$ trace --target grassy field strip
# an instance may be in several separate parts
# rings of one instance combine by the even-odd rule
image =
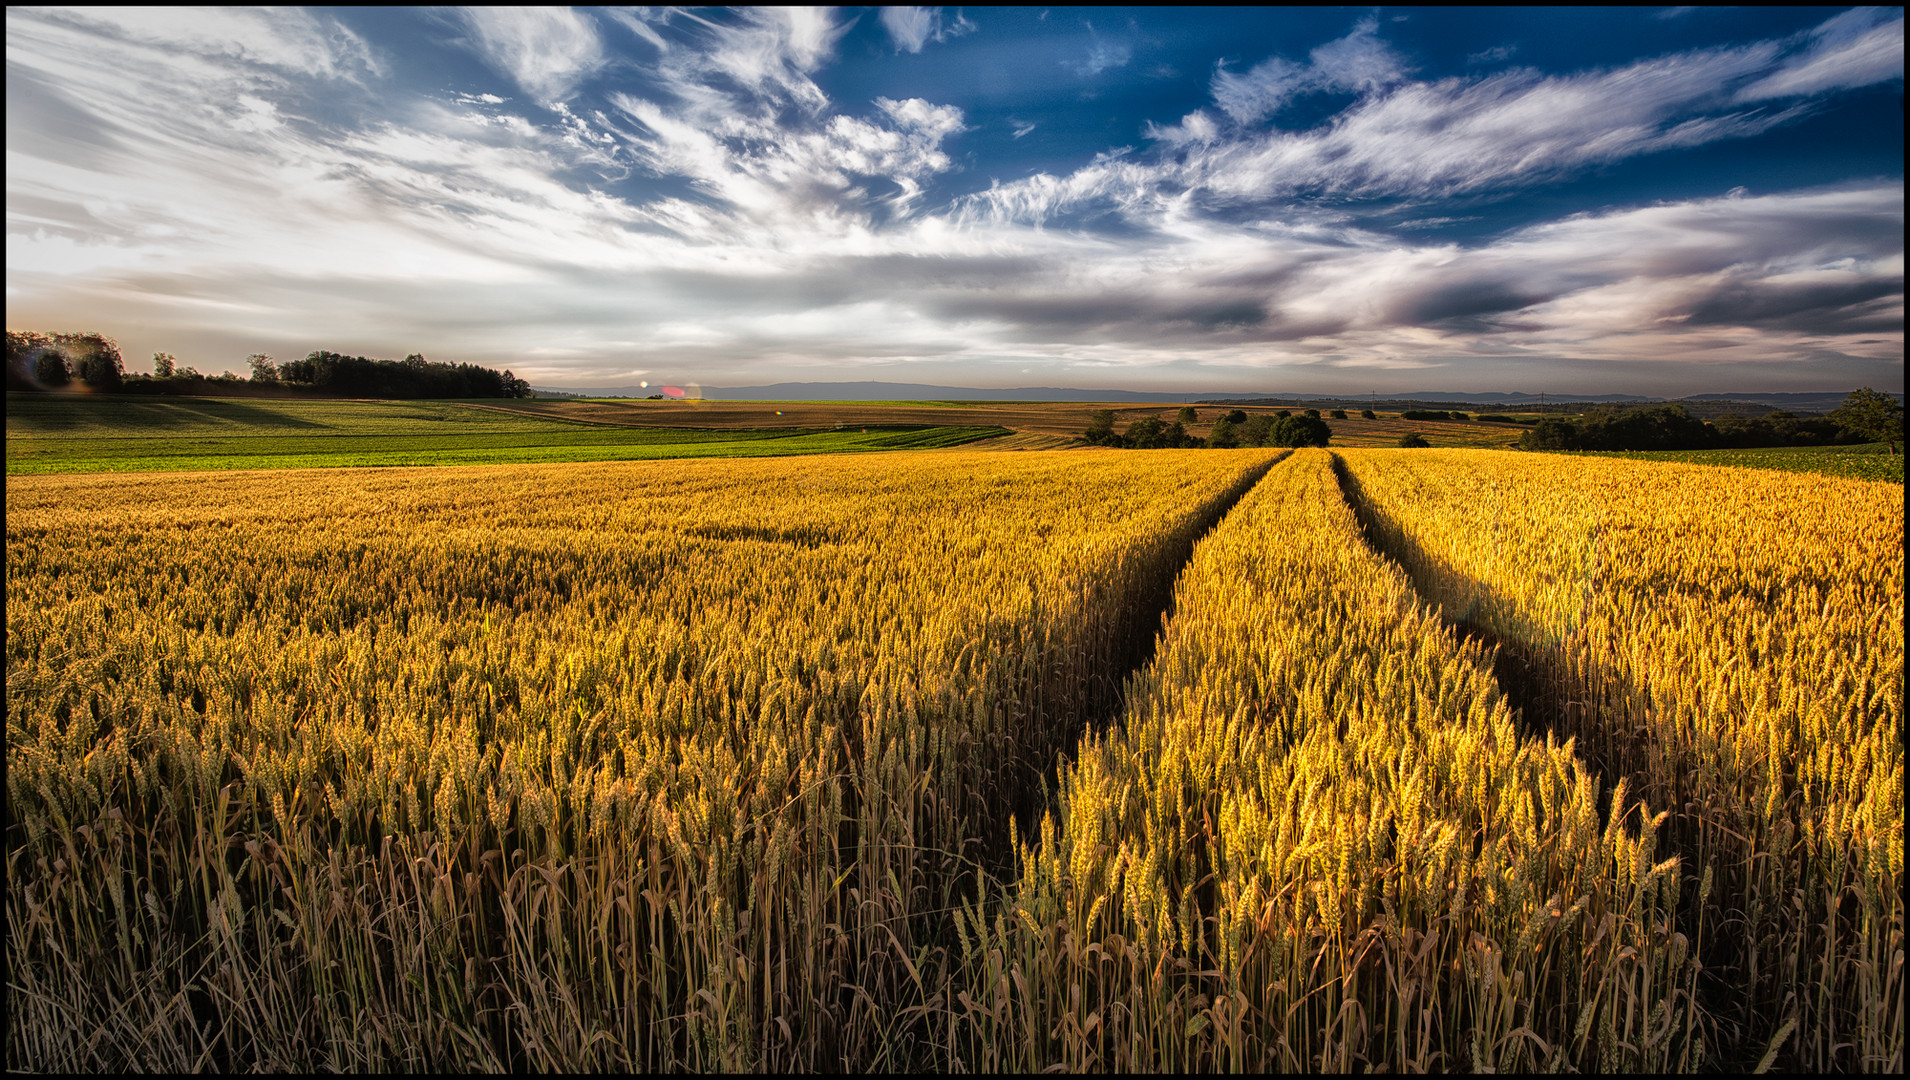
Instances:
[[[20,477],[7,484],[8,1066],[15,1069],[729,1069],[953,1068],[954,911],[1008,836],[1008,811],[1038,795],[1040,773],[1112,696],[1105,680],[1157,626],[1158,600],[1193,541],[1275,455],[1165,452],[1145,455],[923,454],[732,462],[229,474],[215,487],[184,475]]]
[[[947,448],[997,436],[1003,429],[943,427],[899,430],[869,429],[846,433],[802,431],[699,431],[648,429],[505,435],[288,438],[266,441],[271,452],[258,453],[262,439],[186,440],[159,447],[150,440],[38,440],[8,447],[8,475],[61,473],[379,467],[646,460],[709,457],[761,457]]]
[[[1904,483],[1903,455],[1891,453],[1884,442],[1843,446],[1754,448],[1683,451],[1599,451],[1581,452],[1587,456],[1781,470],[1869,480]]]
[[[1083,744],[1063,778],[1057,808],[1023,850],[1023,874],[995,909],[969,906],[962,921],[964,1027],[954,1055],[977,1069],[1291,1071],[1500,1069],[1688,1070],[1704,1059],[1691,1001],[1690,942],[1667,925],[1679,866],[1653,850],[1656,819],[1642,809],[1601,822],[1599,784],[1565,745],[1521,737],[1480,649],[1457,640],[1417,598],[1404,574],[1366,546],[1323,450],[1302,450],[1264,480],[1198,547],[1177,584],[1172,618],[1153,663],[1130,682],[1125,724]]]
[[[154,438],[192,436],[312,435],[436,435],[450,433],[575,431],[581,422],[571,418],[543,417],[453,402],[188,398],[120,396],[10,394],[7,399],[7,438]]]
[[[461,403],[101,399],[14,395],[8,399],[7,471],[10,476],[58,473],[407,466],[765,456],[943,448],[1003,435],[1002,427],[860,425],[839,431],[797,427],[715,430],[624,426],[577,417],[543,418],[508,409]]]
[[[1531,720],[1575,739],[1590,762],[1652,805],[1671,809],[1664,842],[1684,858],[1677,926],[1706,926],[1700,1003],[1712,1018],[1722,1065],[1747,1068],[1768,1056],[1785,1068],[1896,1071],[1903,1067],[1903,504],[1900,486],[1749,469],[1552,456],[1378,450],[1345,457],[1388,549],[1409,568],[1423,593],[1519,652],[1549,705]]]

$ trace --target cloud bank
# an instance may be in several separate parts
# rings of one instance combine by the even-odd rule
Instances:
[[[1582,178],[1613,164],[1750,139],[1807,121],[1831,95],[1902,78],[1902,14],[1859,9],[1830,16],[1807,33],[1563,72],[1521,67],[1429,78],[1373,18],[1312,49],[1211,68],[1203,107],[1134,125],[1141,149],[1113,147],[1080,164],[987,183],[970,110],[930,93],[839,101],[823,88],[855,23],[829,11],[471,11],[436,19],[444,49],[502,81],[492,88],[410,78],[399,54],[331,16],[290,10],[178,12],[8,11],[8,319],[113,331],[133,350],[293,353],[316,347],[494,363],[553,385],[654,373],[711,384],[856,377],[962,383],[1322,390],[1433,388],[1693,390],[1902,382],[1902,177],[1601,206],[1458,241],[1437,232],[1478,215],[1462,208]],[[901,63],[978,38],[974,22],[933,9],[882,9],[869,29]],[[1135,46],[1100,37],[1046,69],[1105,78],[1133,65]],[[1008,118],[1001,138],[1017,143],[1038,124]]]

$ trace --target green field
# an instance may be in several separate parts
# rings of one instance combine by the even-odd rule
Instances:
[[[840,430],[810,428],[735,430],[618,427],[520,415],[448,402],[274,401],[198,398],[54,397],[9,394],[7,399],[6,456],[7,474],[573,462],[701,457],[740,457],[942,448],[1002,434],[1005,428],[977,426],[871,426]]]
[[[1884,442],[1852,445],[1815,447],[1784,447],[1679,451],[1587,451],[1584,455],[1778,470],[1904,483],[1903,455],[1890,453]]]

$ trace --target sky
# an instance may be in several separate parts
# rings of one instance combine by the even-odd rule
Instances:
[[[163,350],[208,373],[314,351],[485,363],[549,387],[878,380],[975,387],[1057,386],[1180,392],[1397,393],[1415,390],[1654,394],[1903,387],[1904,26],[1901,8],[1560,8],[128,9],[7,8],[7,325],[12,330],[99,331],[117,339],[132,371]]]

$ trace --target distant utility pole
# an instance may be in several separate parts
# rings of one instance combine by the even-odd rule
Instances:
[[[1542,390],[1539,395],[1539,411],[1543,416],[1544,410],[1544,393]]]

